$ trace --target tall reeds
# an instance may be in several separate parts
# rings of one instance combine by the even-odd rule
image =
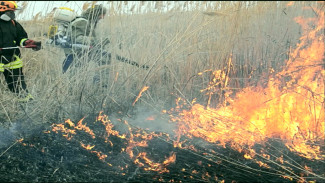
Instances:
[[[44,47],[38,52],[22,49],[24,64],[24,71],[29,89],[35,97],[34,102],[23,104],[24,112],[13,95],[8,91],[2,77],[0,79],[0,90],[1,122],[14,121],[27,115],[36,122],[53,122],[67,118],[78,119],[87,114],[103,110],[107,113],[119,112],[124,114],[140,105],[148,105],[154,110],[168,109],[174,105],[174,100],[181,96],[190,102],[195,99],[199,102],[214,106],[223,105],[224,92],[235,92],[247,86],[256,84],[273,72],[279,70],[284,64],[292,47],[299,41],[300,33],[300,28],[293,18],[297,16],[314,16],[313,11],[302,8],[308,6],[314,6],[317,2],[296,2],[289,6],[287,2],[222,2],[153,2],[139,2],[139,6],[130,6],[131,14],[123,14],[129,2],[112,2],[103,5],[109,7],[108,16],[98,24],[98,39],[110,38],[111,42],[109,46],[102,46],[103,50],[129,58],[141,64],[149,65],[150,69],[146,70],[124,63],[120,62],[113,57],[111,65],[99,64],[100,58],[90,58],[86,56],[78,61],[81,65],[72,69],[72,73],[62,74],[63,51],[50,45],[45,45],[46,38],[45,34],[52,23],[51,17],[35,17],[35,20],[22,22],[27,31],[32,39],[42,40]],[[208,86],[218,70],[227,76],[219,78],[220,82],[213,88],[215,94],[200,92]],[[144,86],[148,87],[134,107],[132,104]]]

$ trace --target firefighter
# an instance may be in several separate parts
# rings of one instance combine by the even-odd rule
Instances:
[[[106,14],[106,8],[101,5],[94,5],[85,11],[79,16],[73,20],[71,22],[69,26],[67,31],[67,35],[68,43],[74,45],[87,45],[91,46],[98,45],[99,41],[96,38],[95,30],[98,22],[101,18],[102,20]],[[84,55],[84,53],[88,53],[89,50],[87,50],[80,48],[69,47],[64,49],[65,55],[66,57],[63,63],[62,69],[64,74],[71,65],[76,57],[80,57]],[[109,39],[107,39],[101,43],[104,45],[109,43]],[[95,48],[91,50],[96,50]]]
[[[14,93],[19,97],[19,101],[26,102],[34,98],[30,93],[29,93],[24,79],[24,75],[22,70],[23,64],[21,58],[20,60],[21,55],[20,50],[17,46],[31,48],[35,51],[41,50],[41,42],[39,42],[29,39],[27,34],[22,25],[15,20],[15,10],[17,9],[17,5],[15,1],[0,1],[0,64],[0,72],[3,72],[7,85],[10,91]]]

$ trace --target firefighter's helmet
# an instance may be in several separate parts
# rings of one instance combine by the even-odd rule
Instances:
[[[14,11],[15,10],[18,8],[17,3],[14,1],[0,1],[0,12],[4,12],[10,10]]]
[[[105,15],[107,11],[105,7],[103,7],[103,5],[99,4],[101,5],[94,5],[86,10],[86,11],[83,12],[82,15],[83,16],[88,19],[91,20],[95,20],[96,22],[101,15]]]

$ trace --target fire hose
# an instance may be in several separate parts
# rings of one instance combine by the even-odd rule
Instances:
[[[60,47],[65,48],[79,49],[88,50],[95,50],[96,46],[92,46],[88,45],[73,43],[75,44],[69,43],[71,42],[66,39],[68,38],[62,37],[57,37],[56,41],[55,39],[54,41],[55,45],[60,45]],[[135,66],[139,68],[146,69],[146,70],[149,69],[149,66],[145,65],[140,65],[139,63],[126,58],[119,55],[115,55],[117,56],[115,57],[118,61],[122,62]],[[102,55],[109,56],[107,57],[111,58],[111,53],[106,52],[102,52]],[[53,41],[54,40],[50,41],[53,42]],[[109,43],[109,42],[110,41],[106,42]]]
[[[131,65],[138,67],[138,68],[149,69],[149,66],[145,65],[140,65],[140,64],[136,62],[126,58],[119,55],[116,55],[116,59],[119,61],[130,64]],[[61,47],[68,48],[86,49],[93,49],[93,47],[88,45],[78,44],[65,44]],[[23,46],[19,47],[19,46],[14,47],[10,47],[0,48],[0,50],[10,49],[23,48],[34,48],[38,46],[34,45],[31,45],[33,46]],[[111,54],[107,52],[103,52],[103,55],[106,55],[110,57]]]
[[[135,66],[139,68],[146,69],[146,70],[149,69],[149,66],[145,65],[141,65],[137,62],[131,60],[116,54],[116,59],[121,62],[122,62]],[[95,48],[93,47],[88,45],[78,44],[64,44],[64,46],[62,47],[66,48],[83,49],[88,49],[90,50]],[[109,57],[109,58],[111,57],[111,53],[106,52],[102,52],[102,55],[105,55]]]
[[[22,61],[20,59],[17,55],[12,55],[15,57],[15,61],[10,62],[6,64],[5,64],[1,62],[0,63],[0,72],[4,72],[5,69],[17,69],[22,67],[23,65]],[[38,46],[36,45],[30,45],[28,46],[24,46],[18,47],[20,46],[8,47],[0,48],[0,52],[2,50],[14,49],[25,48],[35,48]]]
[[[57,36],[54,40],[52,39],[50,39],[50,44],[52,44],[54,42],[55,45],[59,45],[62,48],[64,48],[81,49],[86,50],[95,50],[96,52],[96,46],[92,46],[88,45],[73,43],[75,44],[70,43],[66,36],[62,37],[61,36]],[[139,68],[146,69],[146,70],[150,68],[149,67],[148,65],[140,65],[138,62],[134,61],[131,60],[116,54],[116,57],[115,57],[118,61],[122,62],[135,66]],[[111,53],[106,52],[102,52],[102,55],[109,56],[107,57],[111,58]],[[107,40],[106,44],[111,42]]]
[[[38,45],[33,45],[31,46],[20,46],[12,47],[8,47],[0,48],[0,50],[12,49],[21,48],[36,48],[37,46]]]

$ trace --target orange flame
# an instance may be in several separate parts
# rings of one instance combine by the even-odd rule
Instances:
[[[90,150],[94,148],[96,146],[94,145],[92,146],[88,144],[87,146],[84,144],[80,142],[81,146],[87,150]]]
[[[98,116],[97,119],[97,121],[101,121],[102,123],[105,127],[106,133],[107,133],[105,139],[108,140],[108,137],[111,135],[119,137],[123,139],[125,138],[125,135],[119,135],[119,132],[115,130],[113,130],[114,125],[111,122],[108,118],[108,116],[104,114],[103,113],[102,115],[103,111],[101,111]]]
[[[156,163],[151,160],[147,157],[147,153],[146,152],[142,152],[135,158],[134,163],[139,165],[141,167],[144,167],[144,169],[144,170],[149,171],[156,171],[160,173],[170,172],[169,171],[169,170],[165,167],[171,163],[175,162],[176,158],[176,157],[175,153],[171,153],[173,154],[165,160],[162,164],[160,163]],[[144,166],[147,164],[149,166],[145,167]]]
[[[176,158],[176,154],[172,153],[169,157],[165,158],[162,163],[155,162],[148,157],[146,152],[141,152],[138,147],[147,147],[149,141],[153,139],[153,137],[162,136],[162,134],[148,133],[140,129],[135,130],[129,125],[127,121],[123,121],[123,124],[127,125],[129,131],[129,135],[121,134],[117,131],[113,129],[114,125],[112,123],[108,118],[108,116],[103,114],[102,110],[97,117],[95,122],[100,122],[105,128],[106,133],[104,137],[106,143],[108,143],[113,147],[113,143],[107,137],[113,136],[118,137],[127,141],[127,145],[126,149],[122,148],[122,152],[126,152],[133,161],[137,165],[144,168],[144,170],[156,171],[160,173],[168,172],[166,167],[170,164],[175,162]],[[56,133],[61,132],[62,136],[66,137],[69,141],[75,136],[76,136],[81,132],[86,132],[93,140],[95,137],[95,133],[87,126],[83,123],[84,117],[76,125],[69,119],[63,123],[59,124],[52,124],[52,130]],[[108,156],[108,155],[100,151],[95,150],[95,145],[86,144],[79,142],[81,147],[85,149],[91,153],[96,155],[100,160],[104,161]],[[113,165],[107,162],[106,162],[109,167]]]
[[[287,6],[291,6],[294,5],[295,2],[293,1],[289,1],[291,2],[287,3]]]
[[[151,121],[155,120],[155,117],[154,116],[150,116],[146,118],[146,120]]]
[[[139,93],[135,100],[132,104],[134,107],[135,104],[141,96],[144,91],[146,91],[149,87],[148,86],[144,86]]]
[[[95,136],[95,135],[93,131],[87,126],[82,123],[84,119],[83,117],[78,123],[78,124],[75,128],[75,129],[82,130],[89,134],[94,140]]]
[[[165,164],[165,166],[175,162],[176,160],[176,154],[174,153],[172,153],[171,156],[166,159],[163,163],[164,166]]]
[[[305,31],[309,31],[302,36],[296,49],[290,54],[290,58],[287,62],[286,67],[279,73],[269,79],[267,87],[248,87],[239,92],[234,99],[227,99],[230,105],[217,109],[206,108],[199,104],[194,104],[190,110],[182,110],[178,116],[171,120],[178,122],[178,131],[179,136],[183,135],[199,137],[204,139],[212,143],[217,143],[224,146],[229,142],[237,151],[242,151],[241,147],[245,145],[252,146],[256,143],[264,142],[268,138],[281,138],[289,149],[298,153],[302,156],[313,159],[324,159],[324,155],[321,155],[319,142],[324,144],[324,82],[325,72],[323,67],[324,53],[324,36],[321,32],[324,28],[324,14],[319,10],[317,18],[309,18],[305,20],[300,17],[295,19],[303,28]],[[307,26],[313,21],[317,26],[312,30]],[[218,77],[223,77],[219,71],[215,71]],[[181,142],[177,141],[176,145],[181,147]],[[268,166],[258,162],[262,166]],[[251,157],[247,154],[246,159]]]
[[[64,124],[53,124],[52,127],[52,131],[56,133],[58,133],[60,130],[63,134],[63,136],[69,140],[71,140],[72,137],[74,137],[72,136],[76,134],[76,131],[73,129],[69,129],[64,126]]]

